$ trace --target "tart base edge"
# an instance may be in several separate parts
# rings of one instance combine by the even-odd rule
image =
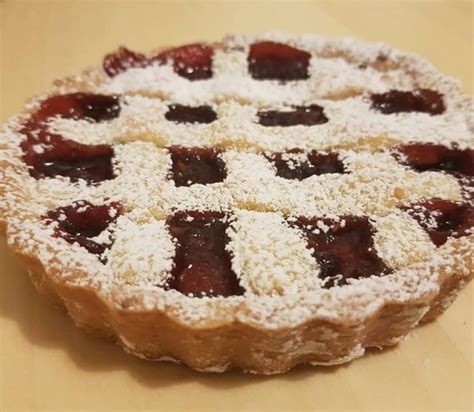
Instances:
[[[139,311],[114,307],[100,297],[92,287],[86,287],[55,281],[53,276],[47,273],[38,259],[15,250],[15,254],[24,264],[37,290],[53,304],[65,308],[77,326],[95,336],[114,340],[129,353],[146,360],[179,362],[201,372],[222,372],[235,369],[250,373],[267,375],[283,373],[299,365],[305,364],[330,366],[349,362],[363,355],[366,349],[374,347],[381,349],[397,344],[417,325],[433,320],[443,313],[472,278],[472,274],[441,273],[439,291],[435,296],[401,303],[385,303],[379,310],[359,323],[350,325],[338,324],[319,318],[314,318],[293,328],[264,330],[236,321],[216,327],[194,329],[181,324],[159,310]]]

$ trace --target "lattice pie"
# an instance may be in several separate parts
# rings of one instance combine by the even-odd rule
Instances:
[[[438,317],[473,275],[474,127],[471,98],[463,94],[457,81],[442,75],[422,58],[379,44],[369,44],[350,39],[326,39],[315,36],[291,36],[273,33],[252,37],[235,34],[213,44],[192,44],[144,55],[124,48],[106,56],[102,66],[56,83],[52,91],[29,102],[24,112],[7,121],[0,134],[0,221],[11,249],[25,261],[36,287],[65,307],[78,326],[99,335],[112,337],[129,352],[147,359],[181,361],[197,370],[218,372],[233,368],[264,374],[284,372],[298,364],[337,364],[362,356],[367,347],[384,347],[399,342],[417,323]]]

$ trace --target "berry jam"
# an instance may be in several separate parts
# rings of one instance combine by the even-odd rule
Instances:
[[[328,118],[325,116],[323,108],[320,106],[314,104],[307,106],[298,106],[290,111],[278,111],[276,110],[260,111],[256,114],[259,119],[259,124],[263,126],[273,127],[278,126],[284,127],[300,125],[309,126],[319,125],[328,122]]]
[[[116,52],[110,54],[105,57],[103,63],[103,68],[109,77],[113,77],[120,73],[124,72],[130,68],[143,68],[155,64],[166,64],[167,61],[171,61],[175,72],[180,76],[187,78],[189,80],[200,80],[212,78],[212,70],[213,48],[207,45],[195,43],[167,50],[153,57],[149,58],[142,54],[134,52],[123,47]]]
[[[308,52],[280,43],[269,41],[264,41],[251,44],[248,59],[248,69],[252,78],[260,80],[279,80],[283,81],[298,80],[303,80],[309,77],[308,71],[309,61],[311,56]]]
[[[143,54],[137,53],[130,50],[124,47],[120,47],[117,51],[112,53],[105,56],[103,62],[103,68],[109,77],[113,77],[131,68],[142,68],[151,65],[152,61]]]
[[[61,176],[70,178],[74,182],[82,179],[90,183],[98,183],[106,180],[110,180],[115,177],[113,169],[112,159],[115,153],[110,145],[88,145],[65,139],[59,135],[50,133],[44,128],[29,129],[25,128],[22,132],[28,137],[19,145],[23,151],[23,160],[29,167],[29,174],[36,179],[51,177]]]
[[[277,176],[287,179],[298,180],[302,180],[314,175],[320,175],[330,173],[345,173],[344,165],[336,153],[320,153],[316,151],[312,151],[308,153],[305,160],[301,161],[296,158],[292,158],[292,154],[304,153],[302,150],[294,149],[287,152],[270,154],[266,157],[272,162],[276,169]]]
[[[408,212],[428,234],[435,245],[439,247],[447,242],[448,238],[452,237],[457,238],[469,235],[474,227],[474,207],[467,203],[459,203],[437,198],[432,198],[401,209]]]
[[[207,124],[211,123],[217,119],[217,115],[211,106],[206,105],[194,107],[181,105],[176,104],[169,106],[169,111],[164,115],[167,120],[176,122],[181,123],[196,123]]]
[[[113,202],[109,204],[96,206],[86,201],[78,201],[69,206],[62,207],[49,211],[44,218],[48,224],[55,222],[56,224],[54,231],[55,236],[64,239],[70,244],[77,243],[91,253],[97,255],[101,255],[106,249],[111,247],[111,243],[107,244],[99,243],[91,239],[101,234],[110,224],[114,222],[121,213],[123,209],[121,204],[117,202]]]
[[[180,212],[168,218],[167,222],[170,233],[177,241],[177,245],[171,279],[168,283],[167,288],[176,290],[186,295],[191,295],[195,297],[212,296],[227,296],[242,295],[244,291],[231,267],[231,257],[225,247],[229,239],[226,233],[229,224],[225,222],[225,214],[218,212]]]
[[[32,117],[32,121],[41,122],[51,117],[58,116],[63,118],[82,119],[92,120],[96,122],[107,121],[118,117],[120,113],[120,104],[118,95],[107,95],[83,93],[69,93],[71,94],[58,95],[52,96],[41,102],[40,108]]]
[[[324,288],[346,285],[348,279],[358,279],[389,274],[391,270],[377,254],[374,245],[373,238],[374,230],[367,217],[343,216],[339,221],[328,219],[321,219],[300,217],[295,223],[305,234],[308,246],[312,251],[313,256],[320,265],[320,278],[324,280]]]
[[[395,156],[401,163],[410,167],[419,172],[428,171],[442,171],[453,174],[459,174],[467,176],[474,176],[474,149],[466,149],[450,148],[443,145],[428,143],[414,143],[412,144],[401,145],[397,147],[397,152],[403,156]]]
[[[179,75],[193,81],[196,80],[202,80],[211,78],[213,73],[212,70],[213,48],[204,44],[196,43],[174,48],[161,53],[154,58],[154,61],[164,63],[170,59],[172,62],[174,71]]]
[[[169,148],[171,154],[172,164],[172,171],[171,176],[177,186],[189,186],[195,184],[208,184],[222,182],[227,176],[225,165],[222,159],[218,156],[220,152],[218,150],[207,148],[187,148],[178,146],[174,146]]]
[[[442,113],[445,111],[445,107],[443,99],[443,95],[434,90],[424,89],[417,89],[413,91],[406,91],[392,90],[386,93],[378,94],[373,94],[370,96],[372,103],[372,108],[384,114],[388,114],[406,112],[424,112],[433,115],[437,115]]]

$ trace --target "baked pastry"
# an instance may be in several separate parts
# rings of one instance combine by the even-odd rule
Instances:
[[[474,148],[471,98],[463,94],[457,81],[438,73],[432,65],[416,55],[400,52],[382,44],[369,44],[350,39],[331,39],[270,33],[257,36],[234,35],[212,44],[194,44],[143,55],[123,48],[105,57],[103,66],[57,82],[51,92],[30,101],[23,112],[2,126],[0,145],[0,219],[11,250],[23,259],[38,290],[65,307],[77,325],[95,334],[113,338],[129,352],[147,359],[180,361],[199,371],[219,372],[232,368],[261,374],[281,373],[299,364],[338,364],[361,356],[367,348],[397,344],[413,327],[442,313],[472,277]]]

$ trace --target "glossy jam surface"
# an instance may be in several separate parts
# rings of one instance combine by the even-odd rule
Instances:
[[[178,104],[169,106],[169,110],[165,115],[166,120],[173,121],[179,123],[196,123],[207,124],[211,123],[217,119],[217,115],[211,106],[206,105],[193,107],[191,106],[179,105]]]
[[[174,266],[171,279],[168,283],[167,287],[178,291],[186,295],[191,295],[195,297],[212,296],[224,296],[242,295],[244,291],[231,267],[231,258],[225,247],[229,240],[226,231],[228,225],[225,221],[225,214],[218,212],[192,212],[180,212],[168,218],[167,223],[171,236],[175,238],[177,242],[176,254],[174,260]]]
[[[272,163],[276,169],[277,176],[287,179],[291,179],[302,180],[314,175],[320,175],[330,173],[345,173],[344,165],[336,153],[320,153],[316,151],[309,152],[304,161],[296,160],[295,155],[299,157],[302,152],[303,151],[295,150],[286,152],[269,154],[267,157]]]
[[[213,73],[212,68],[213,52],[213,48],[208,45],[199,43],[196,43],[174,48],[163,52],[156,56],[154,60],[164,64],[167,61],[171,61],[175,72],[180,76],[192,81],[197,80],[203,80],[211,78]]]
[[[309,77],[308,70],[309,62],[311,55],[307,52],[285,44],[269,41],[263,41],[261,42],[253,43],[250,47],[248,58],[248,69],[252,78],[260,80],[278,80],[285,81],[306,79]]]
[[[453,174],[460,174],[468,176],[474,176],[474,149],[466,149],[450,148],[442,145],[427,143],[414,143],[412,144],[401,145],[397,147],[397,152],[402,156],[396,156],[400,162],[420,172],[427,171],[442,171]]]
[[[99,235],[113,223],[122,212],[122,205],[116,201],[106,205],[93,205],[86,201],[79,201],[69,206],[57,208],[48,212],[44,218],[46,222],[50,224],[54,222],[55,226],[54,233],[56,237],[61,237],[70,244],[77,243],[92,254],[101,255],[105,250],[111,246],[111,243],[106,244],[100,243],[92,239]]]
[[[324,280],[324,287],[329,288],[336,285],[340,286],[346,284],[348,279],[357,279],[388,274],[391,270],[376,253],[373,240],[374,230],[367,217],[344,216],[338,221],[327,219],[320,219],[300,217],[294,224],[301,229],[306,237],[308,246],[312,251],[313,256],[320,266],[320,278]]]
[[[29,167],[29,172],[31,176],[37,179],[48,177],[52,177],[61,176],[70,178],[74,182],[82,179],[90,183],[97,183],[115,178],[112,161],[114,152],[111,146],[107,145],[88,145],[65,139],[59,135],[50,133],[44,128],[38,128],[33,130],[25,129],[23,131],[27,138],[20,145],[23,152],[23,160]]]
[[[39,109],[28,119],[20,131],[26,138],[20,145],[23,152],[23,160],[29,167],[29,174],[36,179],[59,176],[68,177],[74,182],[82,179],[90,183],[97,183],[115,178],[112,160],[114,152],[110,145],[89,145],[66,139],[60,135],[49,131],[46,121],[55,116],[74,119],[85,119],[97,122],[112,120],[120,115],[119,97],[115,95],[107,95],[75,93],[52,96],[41,102]]]
[[[55,116],[66,118],[81,119],[86,119],[98,122],[111,120],[118,117],[120,113],[120,103],[118,95],[109,95],[82,93],[72,93],[68,94],[51,96],[40,103],[40,107],[36,113],[32,116],[32,120],[37,122],[42,121]]]
[[[211,148],[188,148],[177,146],[169,147],[172,161],[172,167],[171,176],[177,186],[189,186],[195,184],[208,184],[222,182],[227,176],[225,165],[222,159],[219,158],[219,151]]]
[[[103,68],[110,78],[131,68],[143,68],[155,64],[162,64],[171,63],[175,72],[179,75],[190,80],[202,80],[211,78],[213,73],[212,69],[213,49],[209,45],[198,43],[178,47],[164,51],[154,56],[148,57],[143,54],[134,52],[123,47],[119,48],[119,50],[106,56],[103,62]]]
[[[474,207],[467,203],[459,203],[437,198],[433,198],[409,206],[404,208],[419,224],[428,234],[434,244],[438,247],[446,243],[450,237],[457,238],[469,235],[473,231],[474,225]]]
[[[400,113],[405,112],[424,112],[433,115],[437,115],[442,113],[445,111],[445,107],[443,99],[443,95],[434,90],[424,89],[417,89],[413,91],[406,91],[392,90],[388,92],[379,94],[373,94],[370,96],[372,103],[372,108],[384,114]]]
[[[323,108],[317,105],[310,105],[308,106],[299,106],[290,111],[279,111],[275,110],[259,111],[257,115],[260,125],[270,127],[279,126],[284,127],[300,125],[309,126],[319,125],[328,122],[328,118],[325,116]]]
[[[103,61],[103,68],[109,77],[113,77],[131,68],[142,68],[147,66],[153,63],[143,54],[134,52],[124,47],[120,47],[117,51],[106,55]]]

